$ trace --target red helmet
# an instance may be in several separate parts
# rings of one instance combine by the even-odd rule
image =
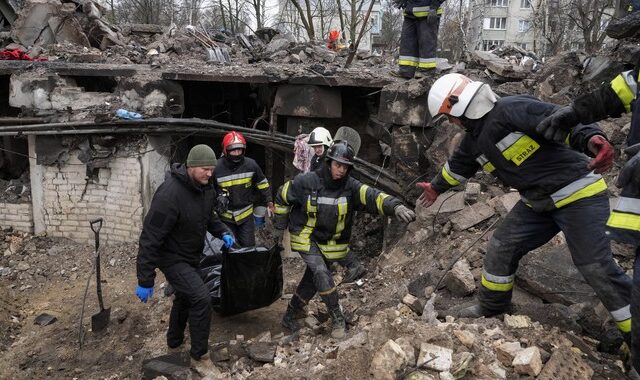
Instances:
[[[237,149],[246,149],[246,141],[243,135],[239,132],[231,131],[224,136],[222,144],[222,149],[224,154],[227,155],[229,151]]]

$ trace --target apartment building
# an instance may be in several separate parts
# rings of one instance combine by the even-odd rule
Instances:
[[[530,0],[470,0],[470,23],[467,43],[472,50],[486,50],[505,45],[517,46],[527,50],[538,50],[539,48],[533,20],[533,8]]]

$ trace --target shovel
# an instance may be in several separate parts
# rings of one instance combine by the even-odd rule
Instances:
[[[107,308],[105,309],[103,301],[101,285],[101,269],[99,245],[99,234],[103,221],[102,217],[94,220],[90,221],[90,225],[95,237],[96,282],[98,301],[99,301],[100,311],[96,314],[92,315],[91,320],[92,331],[101,331],[108,325],[110,318],[110,314],[111,308]]]

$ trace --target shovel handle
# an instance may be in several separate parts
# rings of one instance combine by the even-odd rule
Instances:
[[[103,218],[98,218],[90,221],[90,226],[94,234],[95,241],[96,251],[97,252],[99,248],[99,233],[101,229],[103,222]]]

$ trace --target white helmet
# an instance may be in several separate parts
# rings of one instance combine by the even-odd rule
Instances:
[[[434,117],[441,114],[445,114],[456,117],[464,116],[470,119],[478,119],[482,117],[492,109],[498,97],[487,84],[477,81],[473,81],[469,78],[461,74],[453,73],[443,76],[434,82],[429,92],[428,99],[428,105],[430,114]]]
[[[333,142],[330,132],[326,129],[322,127],[316,127],[311,133],[309,137],[308,145],[314,147],[312,146],[317,146],[324,145],[327,147],[331,146]]]

